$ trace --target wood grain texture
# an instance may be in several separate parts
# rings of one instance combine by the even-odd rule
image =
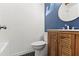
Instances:
[[[57,32],[52,32],[54,33],[48,32],[48,40],[49,38],[48,43],[48,55],[52,56],[53,54],[53,56],[57,55]]]
[[[74,40],[73,42],[74,38],[74,35],[70,34],[59,33],[58,36],[59,44],[58,42],[59,47],[58,45],[59,51],[59,55],[62,56],[60,55],[65,56],[69,56],[74,55],[74,49],[73,51],[74,45]]]
[[[76,43],[75,49],[76,47],[75,51],[75,55],[78,56],[79,56],[79,33],[78,35],[77,33],[76,38],[75,44]]]
[[[79,56],[79,32],[68,32],[70,31],[66,32],[68,31],[63,32],[65,31],[56,31],[58,32],[54,31],[56,32],[50,31],[48,33],[48,55],[51,56]]]

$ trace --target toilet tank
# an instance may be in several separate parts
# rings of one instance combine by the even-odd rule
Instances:
[[[48,33],[46,32],[44,32],[44,40],[46,43],[47,45],[48,43]]]

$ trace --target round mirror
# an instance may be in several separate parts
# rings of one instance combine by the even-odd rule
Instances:
[[[79,4],[75,3],[65,3],[61,4],[61,6],[59,7],[58,14],[59,18],[63,21],[72,21],[79,17]]]

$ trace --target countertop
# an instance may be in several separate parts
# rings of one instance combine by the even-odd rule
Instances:
[[[79,29],[48,29],[48,31],[79,31]]]

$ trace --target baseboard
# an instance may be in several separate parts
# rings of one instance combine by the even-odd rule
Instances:
[[[32,52],[30,52],[19,56],[35,56],[35,52],[34,51]]]
[[[23,51],[19,52],[11,56],[21,56],[27,54],[34,52],[35,51]]]

